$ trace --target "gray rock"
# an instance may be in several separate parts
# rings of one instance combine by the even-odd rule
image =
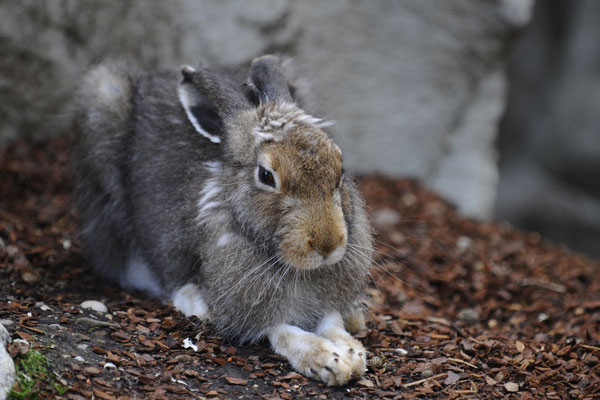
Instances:
[[[500,145],[501,155],[499,193],[496,210],[497,216],[525,229],[538,231],[548,237],[599,258],[600,256],[600,142],[598,133],[600,129],[600,71],[598,67],[600,52],[597,41],[600,33],[597,17],[600,13],[600,3],[592,0],[582,0],[577,2],[538,2],[531,27],[515,49],[510,61],[509,76],[512,83],[506,117],[502,126]]]
[[[12,387],[16,378],[16,374],[14,364],[12,359],[6,350],[5,345],[11,342],[10,336],[8,332],[4,327],[3,324],[0,324],[0,400],[6,400],[8,393]]]
[[[9,319],[0,319],[0,324],[4,326],[6,329],[6,327],[10,327],[14,325],[14,321],[13,321]]]
[[[489,218],[497,180],[496,160],[493,148],[498,118],[503,109],[506,82],[502,71],[511,37],[528,22],[533,0],[464,1],[422,0],[356,2],[351,0],[307,1],[279,0],[234,1],[154,0],[118,2],[83,2],[76,0],[23,1],[0,3],[0,104],[0,143],[25,135],[42,136],[68,131],[71,95],[83,72],[91,62],[108,57],[122,58],[145,68],[202,61],[208,65],[222,63],[241,64],[262,53],[275,52],[293,56],[298,60],[297,71],[314,90],[313,100],[322,114],[337,121],[336,135],[340,136],[347,167],[359,173],[378,173],[419,178],[457,204],[465,214]]]

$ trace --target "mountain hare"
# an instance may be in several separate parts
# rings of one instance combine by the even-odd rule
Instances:
[[[341,151],[324,130],[329,124],[301,110],[294,86],[287,80],[277,57],[268,55],[255,59],[245,71],[184,67],[180,70],[135,75],[118,62],[98,65],[85,77],[78,99],[76,122],[78,143],[75,162],[76,197],[82,220],[82,234],[90,262],[96,271],[127,288],[138,289],[171,301],[182,313],[210,319],[220,334],[244,342],[268,337],[274,351],[286,357],[297,371],[331,385],[342,385],[365,372],[366,349],[345,330],[363,321],[359,303],[371,266],[372,237],[364,206],[354,182],[343,172]]]

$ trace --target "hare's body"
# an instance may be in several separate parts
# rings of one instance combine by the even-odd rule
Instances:
[[[341,320],[353,317],[369,272],[371,236],[362,202],[352,182],[341,175],[341,153],[322,130],[322,123],[296,106],[274,57],[264,57],[252,63],[248,87],[239,73],[228,75],[185,68],[183,83],[177,71],[133,76],[123,67],[112,63],[99,66],[86,77],[80,96],[76,194],[83,222],[83,235],[93,267],[126,287],[140,289],[172,301],[182,312],[211,318],[220,333],[245,341],[269,336],[276,351],[286,355],[298,370],[332,384],[342,384],[364,367],[364,349],[340,327]],[[307,340],[316,342],[307,351]],[[337,354],[348,349],[349,355]],[[320,336],[307,331],[322,332]]]

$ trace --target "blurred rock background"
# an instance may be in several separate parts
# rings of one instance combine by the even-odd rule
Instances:
[[[510,83],[507,111],[501,125],[499,140],[500,160],[500,178],[497,203],[497,217],[508,220],[521,227],[541,232],[546,236],[567,244],[572,248],[600,258],[600,27],[600,2],[592,0],[538,1],[531,24],[510,57],[508,72]]]
[[[310,83],[319,113],[337,121],[335,132],[343,148],[347,167],[361,174],[379,173],[417,178],[455,203],[465,215],[485,219],[493,217],[499,177],[497,146],[498,125],[507,101],[506,63],[533,11],[533,0],[405,0],[401,1],[311,0],[227,0],[135,0],[131,1],[87,0],[0,0],[0,145],[20,137],[43,137],[68,132],[71,95],[88,66],[108,57],[124,59],[141,69],[201,62],[206,65],[247,63],[258,54],[275,52],[295,57],[298,73]],[[538,41],[511,58],[510,76],[516,80],[510,93],[509,110],[499,142],[502,154],[498,215],[537,230],[545,226],[531,223],[533,213],[521,204],[536,204],[535,197],[551,198],[537,189],[559,189],[572,195],[575,191],[552,187],[569,179],[584,180],[587,188],[594,183],[575,169],[590,171],[583,160],[593,161],[593,144],[585,144],[594,121],[592,85],[580,75],[594,73],[593,37],[586,40],[578,25],[586,22],[593,30],[593,16],[583,10],[560,14],[567,9],[599,7],[582,0],[577,7],[564,0],[538,6],[532,29],[526,34]],[[570,207],[571,213],[598,207],[592,195],[578,189],[578,206]],[[564,210],[549,201],[547,207],[557,207],[556,214],[578,226],[591,226],[587,216],[564,218]],[[578,112],[577,129],[571,123],[570,112]],[[576,94],[584,89],[590,98],[585,100]],[[567,79],[574,74],[578,76],[576,84]],[[544,215],[540,202],[534,211]],[[572,198],[566,197],[561,204],[569,204]],[[591,156],[577,155],[580,150]]]

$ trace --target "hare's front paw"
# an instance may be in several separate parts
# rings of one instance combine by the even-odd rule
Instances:
[[[361,344],[346,333],[349,339],[339,336],[334,340],[308,332],[294,326],[283,324],[271,330],[269,338],[275,351],[287,357],[294,368],[299,372],[309,377],[320,380],[331,386],[345,385],[350,379],[360,377],[364,371],[366,363],[366,353]]]
[[[208,320],[210,317],[207,306],[197,285],[192,283],[188,283],[173,292],[171,299],[175,308],[187,316],[193,315],[202,320]]]
[[[296,363],[291,360],[297,370],[305,375],[314,379],[321,380],[329,386],[337,386],[346,384],[351,379],[353,374],[352,361],[347,354],[343,354],[343,350],[330,342],[321,338],[315,337],[313,341],[309,344],[310,348],[304,355],[298,359]]]
[[[360,342],[348,335],[348,337],[335,340],[333,340],[334,345],[339,348],[339,354],[350,367],[352,371],[352,379],[359,379],[366,369],[366,351]]]
[[[352,378],[359,378],[364,372],[366,368],[366,351],[360,342],[353,337],[345,330],[342,318],[339,313],[335,312],[324,317],[317,328],[316,333],[319,336],[330,341],[340,350],[339,353],[351,367],[352,371]]]

